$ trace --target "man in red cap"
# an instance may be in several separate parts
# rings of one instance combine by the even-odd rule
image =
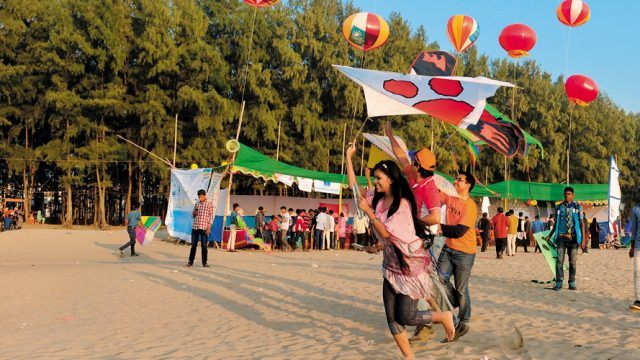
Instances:
[[[393,135],[391,123],[385,124],[385,132],[391,143],[394,154],[404,170],[415,198],[418,211],[418,215],[422,221],[429,225],[438,225],[440,222],[440,202],[439,191],[433,179],[434,172],[436,167],[436,159],[434,154],[429,149],[425,148],[415,152],[412,162],[406,153],[399,144]]]

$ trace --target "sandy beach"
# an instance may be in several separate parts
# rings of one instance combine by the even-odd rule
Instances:
[[[201,268],[199,250],[194,268],[184,268],[190,247],[158,239],[138,250],[142,256],[118,258],[111,252],[128,239],[123,228],[102,231],[41,228],[32,225],[29,229],[0,233],[0,278],[2,286],[0,305],[0,359],[163,359],[189,358],[202,359],[400,359],[401,355],[387,328],[382,301],[381,256],[352,251],[297,252],[268,254],[256,251],[225,252],[209,249],[209,268]],[[445,332],[437,325],[435,338],[412,345],[419,359],[640,359],[640,315],[627,310],[633,295],[632,264],[625,250],[595,250],[578,258],[577,291],[549,291],[550,284],[533,284],[531,279],[550,280],[551,273],[541,254],[518,252],[515,257],[497,261],[493,247],[486,253],[478,253],[470,284],[472,303],[471,331],[456,343],[440,344]]]

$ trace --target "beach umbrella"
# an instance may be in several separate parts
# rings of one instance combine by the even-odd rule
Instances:
[[[525,24],[511,24],[503,29],[499,36],[499,42],[501,46],[511,58],[518,58],[529,55],[529,51],[535,46],[537,40],[537,36],[534,30]]]

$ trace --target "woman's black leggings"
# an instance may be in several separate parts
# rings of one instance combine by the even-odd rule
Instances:
[[[431,311],[417,311],[417,301],[406,295],[396,292],[388,281],[384,278],[383,289],[383,299],[388,325],[393,336],[400,334],[405,331],[405,326],[413,326],[424,325],[432,323],[432,315]]]

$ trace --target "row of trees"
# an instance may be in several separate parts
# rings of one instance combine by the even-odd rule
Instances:
[[[340,173],[344,124],[355,132],[366,116],[361,90],[330,66],[336,63],[405,73],[416,54],[425,49],[437,49],[422,27],[413,30],[399,14],[390,15],[391,36],[385,46],[365,56],[349,47],[339,31],[344,18],[358,10],[348,1],[293,0],[256,12],[239,0],[32,0],[5,0],[0,5],[0,184],[3,197],[20,196],[40,207],[47,192],[55,196],[52,210],[63,224],[84,223],[99,226],[121,223],[133,197],[143,202],[145,212],[162,214],[169,185],[169,166],[115,137],[122,136],[173,162],[174,122],[178,119],[176,166],[217,166],[228,157],[223,144],[235,135],[243,91],[247,103],[240,141],[270,155],[274,155],[280,131],[280,161],[311,169]],[[502,89],[490,102],[543,142],[545,155],[532,148],[529,158],[508,160],[510,178],[562,183],[569,116],[573,117],[572,183],[606,183],[609,157],[613,153],[618,155],[623,187],[631,188],[638,169],[639,115],[627,113],[604,94],[588,107],[571,110],[564,94],[563,78],[555,79],[534,61],[516,63],[502,59],[490,59],[473,48],[463,55],[457,73],[513,81],[520,87],[513,103],[510,91]],[[433,131],[440,170],[448,174],[469,164],[465,142],[450,129],[424,115],[369,121],[364,131],[379,132],[385,120],[392,122],[411,148],[429,145]],[[476,170],[479,178],[491,182],[504,180],[504,158],[490,149],[482,149]],[[235,184],[236,192],[264,192],[263,183],[244,178]],[[271,183],[266,191],[278,188]]]

